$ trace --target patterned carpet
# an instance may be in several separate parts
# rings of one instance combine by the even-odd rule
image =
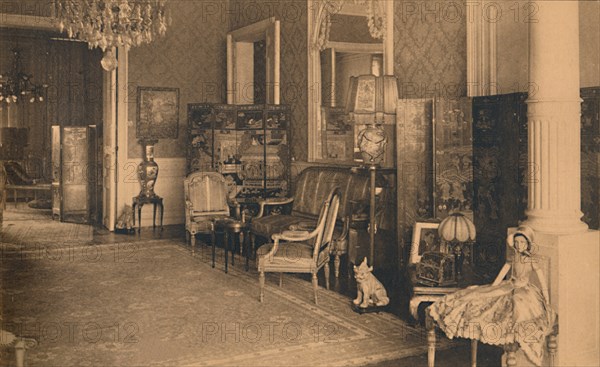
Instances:
[[[57,247],[50,253],[30,249],[17,251],[5,243],[0,267],[3,327],[17,334],[36,338],[40,344],[27,352],[26,366],[198,366],[211,365],[234,366],[356,366],[386,361],[427,352],[425,334],[422,329],[410,327],[394,316],[386,313],[358,315],[351,310],[349,299],[335,292],[320,288],[318,306],[314,305],[310,282],[291,276],[284,277],[283,288],[278,288],[278,277],[268,277],[264,304],[258,303],[258,282],[255,270],[244,272],[241,260],[225,274],[221,263],[214,270],[210,266],[208,249],[193,258],[182,243],[165,240],[156,240],[143,243]],[[447,348],[450,344],[441,339],[439,349]],[[14,360],[14,356],[10,355],[2,361]]]

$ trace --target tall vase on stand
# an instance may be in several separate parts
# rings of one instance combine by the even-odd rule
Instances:
[[[155,140],[142,141],[145,153],[144,160],[137,166],[137,173],[141,188],[139,196],[142,197],[154,197],[157,195],[154,191],[155,184],[158,176],[159,169],[158,165],[154,160],[154,145],[159,141]]]

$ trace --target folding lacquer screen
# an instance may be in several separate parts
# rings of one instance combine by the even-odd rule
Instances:
[[[97,165],[96,134],[96,126],[81,127],[77,126],[52,126],[52,165],[53,169],[52,194],[52,215],[62,221],[80,223],[88,223],[95,220],[98,208],[96,189],[96,169]]]
[[[410,244],[414,222],[441,220],[451,212],[457,210],[471,212],[473,203],[473,172],[472,163],[473,159],[472,136],[472,100],[468,98],[447,99],[441,98],[427,98],[423,99],[402,99],[397,102],[396,161],[398,173],[397,195],[398,199],[397,220],[399,238],[406,244]]]
[[[400,243],[409,244],[414,223],[422,218],[432,217],[433,185],[433,113],[434,103],[433,99],[401,99],[397,104],[396,150],[397,178],[397,226]],[[410,246],[405,246],[404,251]]]

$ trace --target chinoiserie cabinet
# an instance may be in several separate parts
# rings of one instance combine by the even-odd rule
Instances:
[[[52,166],[52,217],[66,222],[85,223],[91,223],[95,221],[99,207],[97,200],[97,159],[96,128],[94,124],[89,126],[52,126],[52,146],[51,150]]]
[[[235,197],[241,204],[256,202],[258,198],[285,197],[288,193],[290,173],[290,159],[288,139],[288,130],[291,116],[288,105],[238,105],[216,104],[188,104],[188,138],[187,173],[198,171],[218,171],[224,175],[228,183],[231,197]]]

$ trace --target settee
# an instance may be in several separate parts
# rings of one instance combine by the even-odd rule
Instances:
[[[362,170],[355,170],[348,167],[340,167],[320,166],[307,168],[300,173],[293,185],[294,193],[291,198],[281,199],[267,199],[260,202],[258,215],[252,219],[250,232],[253,249],[257,236],[270,241],[272,235],[290,229],[305,229],[314,228],[320,212],[322,203],[330,192],[336,187],[340,189],[341,197],[331,251],[334,256],[335,277],[339,277],[340,256],[348,252],[348,237],[349,229],[358,227],[365,228],[369,220],[369,201],[370,179],[368,173]],[[270,207],[275,205],[279,206],[288,205],[287,214],[267,215]]]

